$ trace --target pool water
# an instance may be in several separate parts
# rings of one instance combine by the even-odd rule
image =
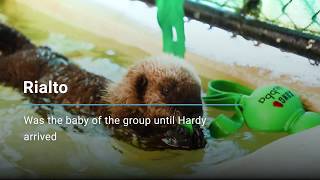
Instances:
[[[128,176],[139,177],[155,176],[166,177],[187,176],[203,169],[213,169],[220,163],[246,155],[279,138],[286,135],[282,133],[263,133],[253,132],[245,128],[230,137],[221,139],[212,139],[206,130],[208,144],[204,149],[191,151],[170,150],[158,151],[144,151],[133,147],[125,143],[109,137],[108,132],[104,127],[91,125],[80,132],[72,126],[61,127],[50,125],[26,125],[23,120],[24,115],[31,115],[39,117],[34,108],[23,105],[30,102],[18,92],[10,87],[0,86],[0,177],[4,176],[22,177],[26,176],[33,177],[124,177]],[[127,67],[136,61],[151,55],[140,48],[120,43],[116,38],[108,39],[74,27],[33,10],[27,6],[17,3],[12,0],[2,0],[0,4],[0,20],[16,28],[32,40],[35,44],[48,46],[65,55],[75,63],[87,70],[105,76],[114,81],[118,81],[125,72]],[[58,138],[57,142],[23,142],[23,133],[40,132],[57,132]],[[206,109],[206,116],[210,119],[222,112],[214,109]],[[60,108],[56,108],[52,114],[54,116],[64,116],[69,113]],[[202,77],[204,91],[207,79]]]

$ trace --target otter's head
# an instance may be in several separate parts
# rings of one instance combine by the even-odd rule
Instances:
[[[198,124],[192,124],[192,132],[177,122],[178,117],[195,118],[203,115],[203,111],[202,106],[178,106],[177,104],[202,104],[201,97],[201,88],[200,79],[190,65],[184,61],[175,57],[167,55],[152,58],[139,63],[131,67],[124,78],[120,82],[108,88],[107,102],[114,104],[154,104],[149,106],[115,106],[110,108],[112,118],[150,118],[152,123],[147,126],[130,124],[129,126],[124,126],[124,124],[111,126],[115,136],[132,144],[141,148],[148,149],[164,149],[168,148],[179,149],[195,149],[204,147],[206,143],[204,137],[202,130]],[[174,124],[153,124],[153,118],[163,118],[176,116]],[[165,104],[175,104],[174,106],[168,106]]]

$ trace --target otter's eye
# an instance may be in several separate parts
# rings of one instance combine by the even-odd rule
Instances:
[[[177,82],[175,80],[169,79],[165,79],[160,85],[160,90],[162,95],[164,96],[168,96],[172,93],[171,92],[175,91],[175,90],[177,86]]]
[[[163,86],[162,91],[161,93],[165,96],[167,96],[169,93],[169,88],[168,87],[164,87]]]

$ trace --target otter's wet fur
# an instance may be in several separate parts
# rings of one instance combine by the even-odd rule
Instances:
[[[200,79],[190,65],[179,59],[169,55],[150,58],[136,64],[129,68],[127,73],[120,82],[112,82],[106,78],[86,71],[69,61],[66,57],[53,51],[47,47],[37,47],[30,42],[27,38],[15,30],[5,25],[0,24],[0,81],[6,85],[12,86],[22,90],[23,88],[23,81],[37,81],[46,85],[50,80],[68,85],[68,92],[65,94],[27,94],[33,103],[78,104],[104,104],[108,103],[115,104],[201,104],[201,90]],[[178,124],[170,125],[158,125],[150,124],[149,126],[139,125],[131,125],[127,126],[121,125],[109,125],[113,136],[128,143],[140,148],[149,150],[160,149],[194,149],[203,148],[206,144],[202,130],[198,125],[193,125],[194,134],[189,134],[187,130]],[[197,107],[135,106],[69,106],[64,109],[74,114],[80,114],[90,116],[101,116],[105,117],[110,116],[114,118],[137,117],[154,118],[158,117],[177,116],[195,117],[202,116],[203,111],[201,106]]]

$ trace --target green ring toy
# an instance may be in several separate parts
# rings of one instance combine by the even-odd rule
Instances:
[[[217,138],[226,136],[234,133],[246,123],[248,127],[256,131],[271,132],[283,132],[294,133],[320,125],[320,114],[318,113],[305,111],[298,95],[293,91],[285,87],[278,85],[271,85],[259,88],[254,91],[239,84],[228,81],[219,80],[209,82],[209,86],[207,96],[202,98],[206,104],[236,104],[232,107],[216,107],[226,110],[231,110],[235,111],[235,115],[230,118],[222,114],[216,117],[214,121],[212,121],[209,127],[212,136]]]

